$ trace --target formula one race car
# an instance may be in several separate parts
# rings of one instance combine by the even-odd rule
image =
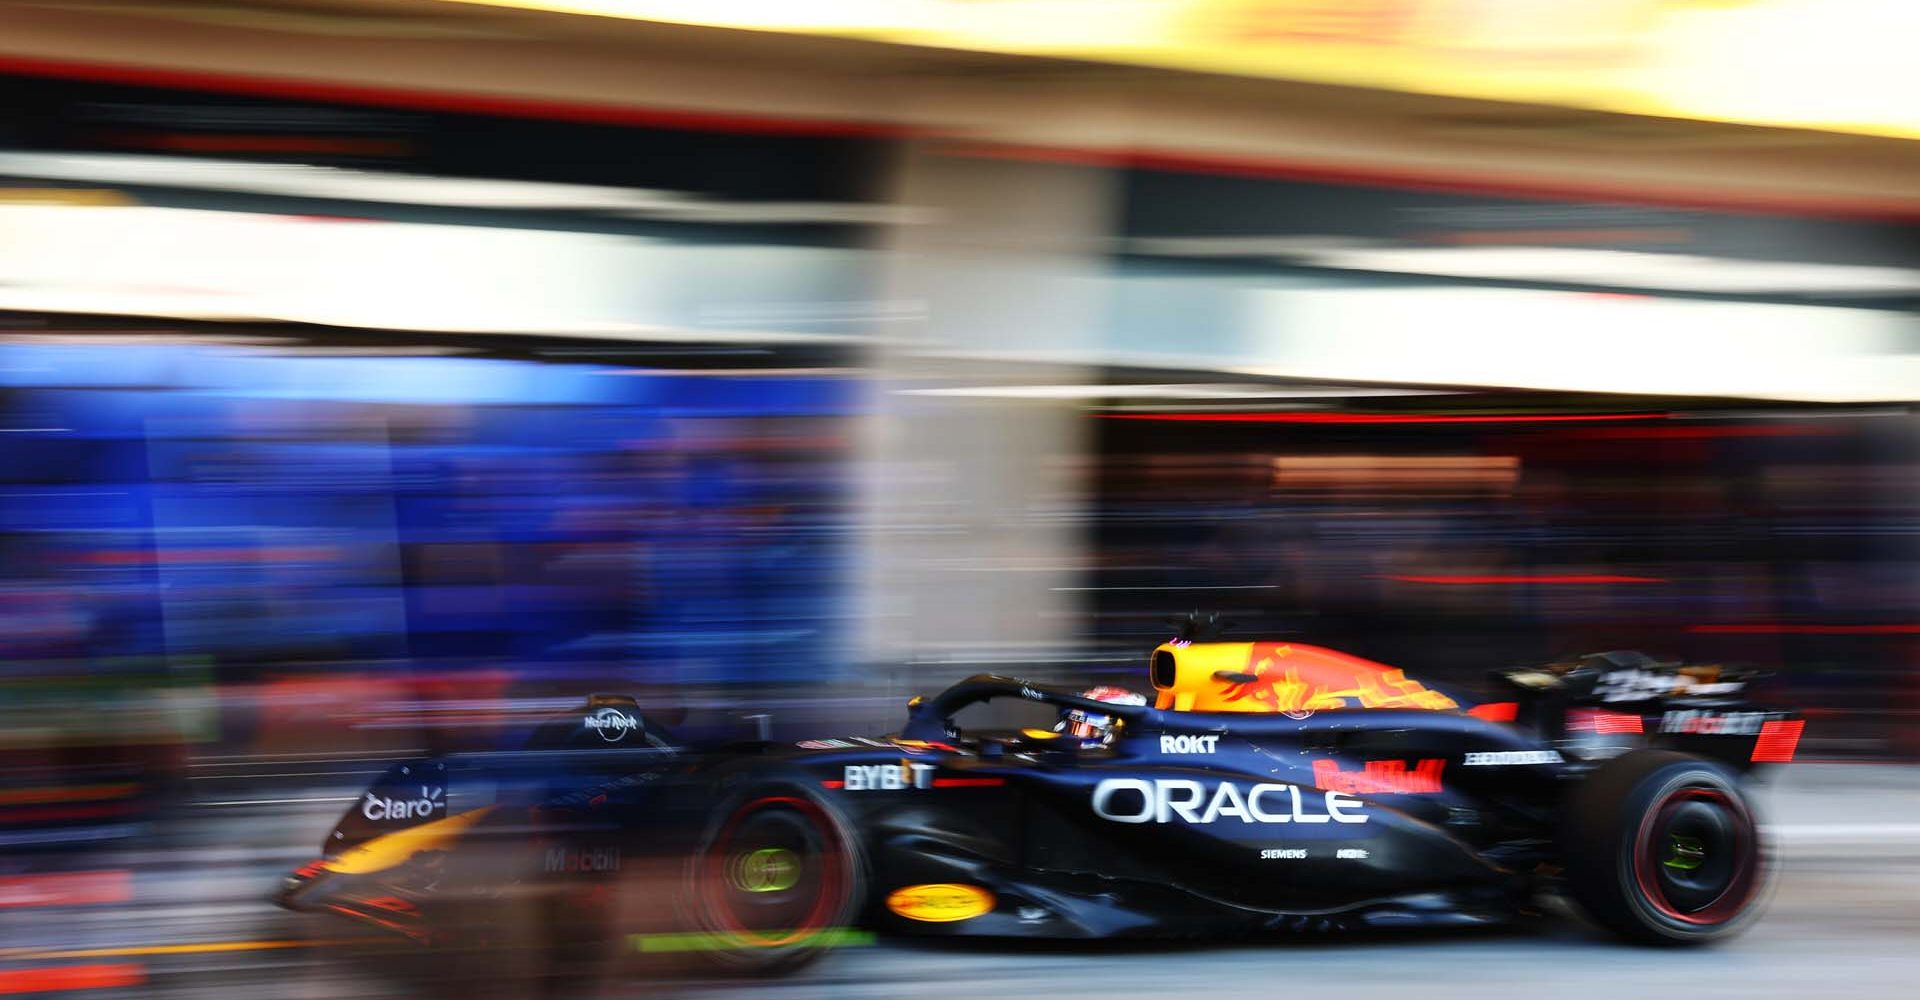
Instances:
[[[1090,694],[986,674],[914,701],[895,735],[688,747],[642,715],[633,700],[602,695],[538,733],[528,751],[419,760],[393,768],[354,804],[314,861],[288,877],[279,897],[286,907],[351,915],[433,946],[498,957],[503,933],[544,965],[602,966],[611,954],[688,953],[756,972],[796,967],[832,946],[880,932],[993,937],[1198,936],[1308,928],[1484,925],[1512,920],[1544,893],[1565,893],[1598,924],[1633,941],[1689,945],[1728,936],[1755,917],[1770,865],[1741,777],[1754,766],[1791,760],[1803,722],[1742,700],[1747,677],[1724,669],[1656,662],[1638,653],[1610,653],[1495,675],[1509,698],[1471,707],[1383,665],[1306,644],[1173,640],[1152,653],[1154,705],[1104,689]],[[971,705],[1037,703],[1058,724],[977,731],[956,721]]]

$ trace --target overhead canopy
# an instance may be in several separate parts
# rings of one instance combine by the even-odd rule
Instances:
[[[728,28],[848,37],[968,51],[1067,58],[1677,117],[1920,138],[1920,111],[1910,99],[1920,82],[1908,41],[1920,30],[1920,7],[1902,0],[1176,0],[812,0],[453,0],[458,3],[586,14]]]

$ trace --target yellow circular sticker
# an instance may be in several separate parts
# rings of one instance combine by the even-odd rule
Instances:
[[[903,887],[891,893],[885,902],[891,911],[908,919],[925,922],[951,922],[973,918],[989,912],[993,909],[995,898],[992,893],[980,887],[958,884],[923,884]]]

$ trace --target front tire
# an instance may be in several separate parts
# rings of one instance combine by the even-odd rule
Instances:
[[[706,942],[700,953],[722,971],[763,975],[792,972],[814,961],[845,938],[863,906],[863,859],[851,826],[833,803],[803,785],[771,782],[757,785],[729,797],[715,814],[688,866],[687,879],[694,926]]]
[[[1657,945],[1695,945],[1721,940],[1740,932],[1757,917],[1772,868],[1755,814],[1733,773],[1714,762],[1675,752],[1643,750],[1627,753],[1599,767],[1571,796],[1562,841],[1570,896],[1597,924],[1630,940]]]

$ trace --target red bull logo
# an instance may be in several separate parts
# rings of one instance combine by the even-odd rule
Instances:
[[[1324,759],[1313,761],[1314,784],[1321,789],[1356,795],[1379,794],[1435,794],[1442,791],[1441,777],[1445,764],[1444,759],[1422,759],[1410,768],[1407,761],[1399,760],[1366,761],[1360,771],[1344,771],[1338,761]]]

